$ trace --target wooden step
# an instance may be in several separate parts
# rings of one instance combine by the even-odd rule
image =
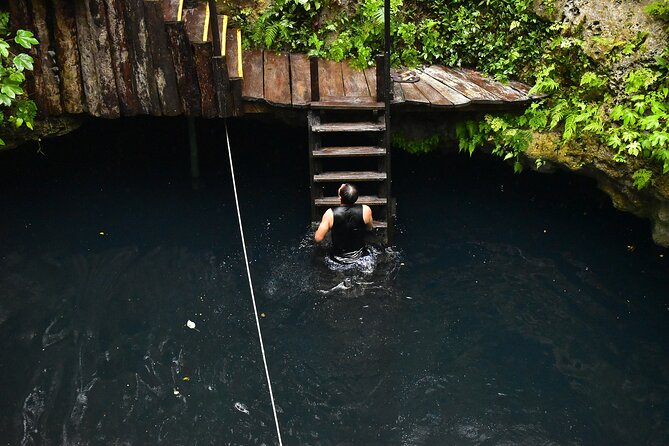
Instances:
[[[359,196],[355,204],[364,204],[370,206],[379,206],[387,204],[387,198],[383,197],[373,196]],[[323,207],[330,207],[337,206],[341,203],[339,197],[336,196],[332,197],[325,197],[319,198],[315,200],[315,205]]]
[[[349,147],[325,147],[318,150],[314,150],[311,154],[315,157],[352,157],[375,156],[382,156],[386,154],[386,149],[382,147],[368,146],[351,146]]]
[[[336,182],[340,181],[344,182],[351,181],[358,181],[362,182],[369,181],[385,181],[388,175],[384,172],[368,171],[334,171],[313,175],[314,182]]]
[[[331,110],[381,110],[385,109],[385,104],[382,102],[378,102],[370,97],[332,97],[322,96],[320,101],[312,102],[309,104],[312,109]]]
[[[384,123],[364,122],[349,123],[343,122],[337,122],[335,123],[314,123],[310,129],[314,132],[375,132],[384,131],[386,127]]]

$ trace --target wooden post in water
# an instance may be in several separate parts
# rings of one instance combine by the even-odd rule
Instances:
[[[187,116],[189,139],[190,154],[191,172],[191,176],[193,180],[198,180],[200,176],[199,163],[199,157],[198,150],[196,129],[194,116]]]

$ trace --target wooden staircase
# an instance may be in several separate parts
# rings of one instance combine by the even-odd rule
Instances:
[[[356,204],[365,204],[372,208],[375,232],[374,239],[383,243],[388,243],[394,215],[394,202],[391,195],[390,154],[388,148],[388,124],[384,102],[351,102],[351,98],[342,97],[324,97],[312,102],[308,114],[308,124],[312,221],[317,224],[327,208],[339,205],[340,201],[337,195],[337,191],[342,182],[355,183],[361,193]]]

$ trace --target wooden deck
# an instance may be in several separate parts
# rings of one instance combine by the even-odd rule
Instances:
[[[394,105],[405,104],[444,109],[451,108],[483,108],[496,105],[526,103],[536,98],[528,94],[530,86],[515,82],[505,84],[486,77],[473,70],[434,65],[414,70],[419,77],[419,81],[414,83],[393,82]],[[243,52],[243,78],[242,97],[245,101],[260,101],[271,105],[301,108],[310,107],[311,89],[309,61],[306,55],[258,50]],[[348,109],[367,106],[376,103],[376,68],[357,70],[351,67],[348,61],[338,62],[319,60],[319,78],[321,102],[332,104],[334,99],[342,101],[342,106]]]
[[[108,118],[137,115],[219,117],[240,116],[245,112],[262,111],[269,106],[303,109],[328,108],[358,109],[384,108],[377,100],[377,72],[375,68],[356,70],[349,63],[320,60],[318,69],[320,101],[312,104],[310,61],[306,55],[258,50],[242,51],[242,38],[240,30],[228,27],[227,17],[209,10],[208,1],[198,0],[193,8],[179,0],[8,0],[12,29],[31,29],[41,43],[31,51],[36,67],[27,80],[27,92],[35,101],[41,117],[83,113]],[[435,65],[415,70],[420,79],[417,83],[394,83],[393,107],[404,106],[421,109],[499,109],[525,104],[532,100],[528,86],[513,82],[502,84],[471,70],[445,67]]]

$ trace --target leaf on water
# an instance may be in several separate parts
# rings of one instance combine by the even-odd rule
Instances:
[[[250,415],[250,412],[245,404],[238,402],[237,401],[234,405],[235,409],[239,411],[248,415]]]

